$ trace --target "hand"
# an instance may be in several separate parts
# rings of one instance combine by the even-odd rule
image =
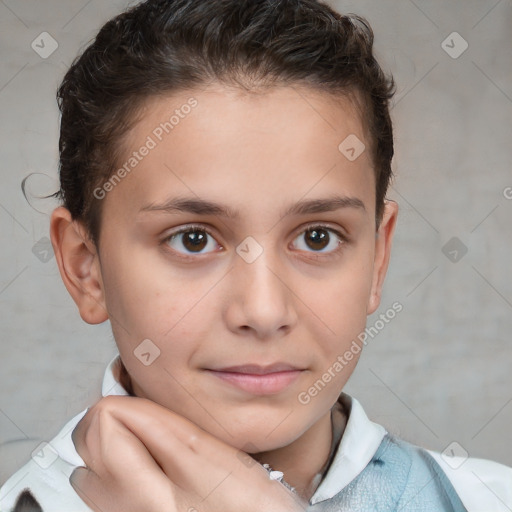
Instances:
[[[308,505],[279,482],[270,480],[267,471],[247,454],[221,441],[183,417],[147,399],[128,396],[107,396],[91,407],[72,433],[72,441],[87,467],[77,467],[70,477],[70,483],[84,502],[95,512],[277,512],[303,512]]]

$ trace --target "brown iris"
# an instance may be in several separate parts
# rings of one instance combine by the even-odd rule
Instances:
[[[187,231],[181,234],[184,247],[188,250],[192,252],[198,252],[202,250],[206,246],[207,242],[207,235],[205,231],[195,229]]]
[[[305,231],[305,236],[307,245],[312,249],[316,250],[320,250],[326,247],[330,240],[330,236],[327,230],[320,228],[313,228]]]

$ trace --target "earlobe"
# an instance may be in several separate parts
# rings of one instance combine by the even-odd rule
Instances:
[[[367,315],[374,313],[379,306],[380,302],[382,289],[390,258],[391,248],[398,212],[398,204],[394,201],[386,199],[383,219],[376,234],[374,263],[372,285],[370,296],[367,308]]]
[[[86,322],[92,324],[101,323],[108,319],[108,313],[105,304],[103,284],[101,276],[101,269],[95,245],[86,235],[86,231],[82,223],[72,219],[69,210],[63,207],[58,207],[53,212],[51,217],[50,232],[51,240],[62,279],[68,291],[77,305],[82,319]]]

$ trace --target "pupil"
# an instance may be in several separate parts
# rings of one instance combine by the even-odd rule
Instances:
[[[205,232],[197,230],[195,231],[190,231],[184,234],[184,246],[188,249],[195,251],[201,250],[206,245],[207,237],[205,236]]]
[[[329,241],[329,234],[326,230],[322,229],[313,229],[307,231],[306,236],[307,243],[310,248],[315,249],[322,249],[328,245]]]

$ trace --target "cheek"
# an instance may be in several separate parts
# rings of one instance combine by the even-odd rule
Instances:
[[[371,291],[373,267],[373,261],[368,255],[369,249],[362,249],[350,255],[350,259],[343,263],[319,283],[314,286],[309,283],[308,299],[307,303],[311,305],[312,309],[338,336],[353,335],[353,327],[363,328],[365,324],[367,305]]]
[[[128,273],[120,266],[111,275],[107,285],[109,301],[108,307],[115,339],[129,373],[133,373],[134,378],[150,386],[157,381],[175,382],[164,373],[164,368],[175,376],[185,374],[191,360],[203,341],[208,339],[209,332],[214,321],[215,305],[209,293],[215,282],[174,275],[161,278],[162,273],[145,268],[138,272],[132,270]],[[146,368],[137,357],[143,347],[145,343],[152,358],[154,352],[158,356],[152,364]]]
[[[104,276],[105,293],[108,312],[115,318],[122,319],[127,325],[128,330],[139,336],[147,336],[164,337],[185,320],[188,315],[200,302],[202,298],[214,284],[211,278],[202,278],[190,272],[180,271],[168,264],[160,257],[150,260],[146,251],[131,251],[130,258],[124,257],[125,251],[120,250],[109,254],[109,264],[105,265]]]
[[[323,385],[327,388],[320,401],[327,403],[335,399],[355,368],[362,350],[359,337],[364,331],[367,319],[366,311],[370,295],[373,269],[370,245],[366,244],[352,253],[348,259],[319,286],[309,288],[313,291],[308,295],[308,303],[313,311],[311,328],[313,337],[317,342],[318,358],[314,377],[321,380],[319,386]]]

